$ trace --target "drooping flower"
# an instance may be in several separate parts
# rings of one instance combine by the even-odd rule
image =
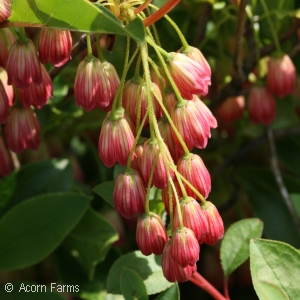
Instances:
[[[211,74],[203,66],[187,56],[183,54],[172,52],[168,61],[169,70],[172,77],[181,94],[184,98],[188,100],[192,99],[193,94],[204,96],[208,93],[208,87],[211,83]]]
[[[130,218],[143,214],[145,210],[146,190],[143,180],[138,172],[134,170],[129,171],[131,172],[124,172],[118,175],[115,185],[113,197],[116,211],[126,218]]]
[[[153,253],[154,254],[158,255],[162,254],[165,244],[168,239],[166,231],[161,219],[158,215],[154,213],[145,214],[139,218],[137,226],[136,236],[136,240],[139,248],[144,255],[149,255]]]
[[[6,92],[1,80],[0,81],[0,124],[4,124],[6,122],[9,112],[9,100],[7,96]]]
[[[163,273],[166,279],[171,282],[184,282],[189,280],[193,274],[197,269],[196,264],[192,266],[189,265],[183,268],[179,264],[174,261],[170,253],[171,249],[171,241],[168,241],[165,246],[162,256],[162,267]]]
[[[203,242],[209,245],[214,245],[217,241],[223,237],[224,233],[224,226],[223,221],[217,209],[214,204],[213,205],[210,201],[206,201],[205,205],[201,205],[204,213],[208,222],[208,231],[207,235],[203,238]]]
[[[219,106],[217,110],[217,114],[219,118],[225,121],[230,123],[234,121],[239,118],[243,118],[243,110],[245,106],[245,100],[244,96],[232,96],[234,97],[229,97]]]
[[[275,117],[276,113],[276,103],[275,99],[273,95],[266,87],[261,86],[253,86],[250,90],[248,97],[247,108],[248,106],[249,115],[251,122],[256,123],[261,123],[265,125],[269,125]]]
[[[146,185],[150,179],[151,170],[154,166],[153,185],[160,189],[165,188],[168,184],[168,176],[165,163],[164,162],[162,153],[160,152],[157,140],[151,139],[144,143],[144,147],[141,165],[141,172]],[[169,161],[172,159],[168,149],[164,143],[165,148],[164,150]],[[174,174],[173,170],[170,169],[170,175],[173,179]],[[154,168],[155,161],[157,161],[155,166]]]
[[[0,23],[1,23],[7,20],[11,13],[11,4],[12,0],[0,0]]]
[[[19,89],[24,89],[33,84],[39,85],[42,81],[42,78],[40,62],[34,45],[31,39],[23,38],[18,40],[11,46],[6,66],[8,77],[8,84],[10,85],[14,83]]]
[[[13,107],[10,114],[7,119],[5,126],[5,135],[8,147],[15,153],[20,153],[27,148],[33,150],[37,150],[41,141],[39,136],[40,132],[40,125],[36,116],[34,112],[31,108],[25,108]]]
[[[292,61],[288,55],[286,54],[279,56],[275,57],[271,57],[268,62],[268,70],[266,78],[268,88],[270,92],[281,98],[289,94],[292,94],[294,91],[296,83],[296,69]]]
[[[98,151],[100,159],[102,160],[106,167],[112,167],[117,163],[125,167],[128,157],[134,142],[134,136],[131,127],[129,123],[129,119],[125,117],[124,111],[123,109],[118,112],[116,116],[112,117],[110,111],[103,122],[98,145]]]
[[[44,66],[45,65],[41,65],[42,75],[42,83],[39,85],[35,85],[33,84],[26,88],[27,89],[19,90],[19,95],[20,101],[22,104],[22,106],[26,108],[31,106],[32,104],[35,108],[39,109],[41,108],[46,104],[47,104],[49,99],[52,95],[52,82],[50,77],[47,71]]]
[[[190,153],[190,154],[184,156],[177,162],[177,166],[178,172],[184,176],[195,188],[205,198],[207,198],[210,192],[211,188],[211,180],[210,175],[202,160],[199,155]],[[187,193],[190,197],[194,198],[198,198],[194,191],[190,188],[187,184],[183,183],[185,187]]]
[[[0,127],[0,175],[2,176],[6,176],[10,174],[14,168],[12,159],[11,154],[7,146],[7,144],[2,134],[2,131]]]
[[[207,235],[208,229],[208,223],[203,211],[200,205],[195,199],[190,197],[180,199],[180,206],[182,217],[183,225],[190,229],[194,232],[196,238],[200,244],[203,242],[203,238]],[[179,211],[175,210],[174,217],[174,226],[179,228],[179,221],[178,212]]]
[[[111,105],[113,100],[115,96],[115,95],[120,83],[120,80],[115,68],[112,64],[107,61],[104,61],[102,64],[103,68],[108,80],[108,87],[109,101]]]
[[[61,30],[50,28],[42,28],[39,35],[38,41],[38,45],[39,57],[42,64],[45,64],[50,61],[54,66],[59,67],[63,66],[71,57],[72,43],[72,39],[70,31],[66,30]]]
[[[200,247],[198,242],[193,231],[186,227],[176,229],[172,236],[171,241],[171,245],[170,254],[174,261],[182,267],[191,266],[195,265],[199,259]]]
[[[74,92],[76,100],[76,104],[83,107],[85,110],[89,111],[94,109],[97,107],[106,107],[110,104],[110,99],[108,93],[108,80],[102,65],[99,59],[93,56],[87,56],[84,60],[79,63],[75,80],[74,87]]]
[[[170,214],[170,206],[169,189],[168,191],[169,187],[168,185],[166,188],[162,189],[162,200],[164,204],[166,212],[169,214]],[[175,212],[176,202],[176,200],[174,192],[171,186],[171,196],[172,206],[173,212]],[[182,193],[177,181],[174,181],[174,186],[177,193],[178,199],[178,200],[182,197]]]
[[[9,51],[11,46],[16,40],[15,36],[9,28],[4,28],[0,29],[0,66],[4,68],[6,67],[6,65],[8,58]]]
[[[140,172],[141,172],[142,157],[143,155],[144,146],[145,138],[140,138],[135,149],[135,156],[131,162],[131,168],[132,168]]]

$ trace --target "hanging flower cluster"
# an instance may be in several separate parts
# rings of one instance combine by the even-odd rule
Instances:
[[[99,138],[98,148],[99,156],[105,166],[112,167],[117,163],[126,168],[117,178],[113,195],[116,211],[126,218],[139,217],[136,234],[137,245],[143,254],[162,254],[162,266],[165,277],[170,281],[187,281],[195,271],[202,243],[215,244],[224,234],[223,222],[216,208],[210,201],[206,201],[211,189],[210,175],[201,157],[190,152],[194,147],[200,149],[205,148],[211,135],[211,128],[217,128],[216,119],[199,97],[207,95],[211,80],[211,69],[200,50],[188,45],[178,27],[171,21],[182,42],[182,48],[175,52],[169,53],[159,46],[150,29],[146,27],[146,42],[138,44],[130,60],[130,38],[127,39],[124,70],[120,80],[113,65],[103,58],[98,35],[96,33],[97,57],[92,53],[91,36],[87,33],[87,56],[79,63],[74,84],[74,92],[77,105],[88,111],[100,108],[108,112],[103,122]],[[32,107],[40,109],[47,103],[52,94],[52,83],[44,64],[49,62],[57,67],[63,66],[71,57],[72,40],[70,32],[49,28],[41,29],[38,40],[38,50],[27,36],[23,27],[19,27],[15,32],[8,29],[0,29],[0,74],[0,121],[5,127],[0,133],[1,176],[9,174],[13,167],[10,152],[20,153],[27,148],[37,151],[40,141],[40,125]],[[149,194],[152,186],[162,190],[162,200],[169,215],[171,232],[169,237],[160,216],[149,210]],[[143,19],[146,26],[162,16],[160,11],[145,19],[142,6],[135,9],[124,2],[113,11],[124,23],[128,23],[137,16]],[[128,70],[136,58],[135,76],[126,79]],[[10,15],[5,5],[0,21],[5,19]],[[154,62],[149,55],[150,49],[156,53],[158,63]],[[141,136],[144,128],[149,129],[150,135],[146,137]]]

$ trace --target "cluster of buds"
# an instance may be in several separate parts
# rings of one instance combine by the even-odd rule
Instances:
[[[88,111],[100,108],[107,112],[101,128],[98,146],[99,156],[106,167],[112,167],[117,163],[126,168],[117,178],[113,195],[116,211],[126,218],[139,217],[136,234],[137,245],[145,255],[162,254],[163,273],[169,281],[187,281],[195,271],[200,252],[200,246],[203,242],[211,245],[217,242],[224,234],[223,222],[216,208],[210,201],[206,201],[211,189],[211,181],[209,173],[200,156],[189,152],[195,147],[199,149],[205,148],[211,135],[211,128],[217,128],[216,119],[199,97],[207,95],[211,79],[211,69],[200,50],[188,45],[178,28],[176,28],[184,46],[176,52],[169,53],[156,44],[155,38],[148,31],[145,42],[139,44],[129,64],[130,43],[128,39],[123,77],[121,81],[113,65],[104,59],[98,35],[96,33],[97,55],[92,52],[91,34],[87,34],[87,56],[79,63],[74,84],[74,92],[77,105]],[[4,133],[0,132],[1,175],[7,175],[12,169],[12,161],[9,149],[18,154],[27,148],[37,151],[40,141],[40,126],[33,109],[41,109],[52,95],[52,81],[44,65],[49,62],[56,67],[62,67],[71,57],[72,40],[70,32],[49,28],[41,28],[38,40],[38,51],[31,39],[27,38],[24,27],[20,27],[16,32],[0,28],[0,57],[1,69],[0,94],[0,121],[4,126]],[[160,216],[149,211],[150,191],[153,186],[162,190],[162,200],[170,217],[171,232],[169,236]],[[136,13],[143,19],[145,14],[140,14],[145,4],[133,11],[128,5],[121,5],[114,11],[121,21],[130,22]],[[134,77],[126,81],[126,76],[135,54],[139,54]],[[157,53],[158,65],[150,58],[148,50],[149,45]],[[144,25],[149,26],[160,13],[159,11],[150,18],[144,18]],[[6,6],[1,11],[0,22],[6,19],[10,13]],[[142,137],[143,128],[150,130],[150,137]],[[140,76],[141,64],[143,72]]]

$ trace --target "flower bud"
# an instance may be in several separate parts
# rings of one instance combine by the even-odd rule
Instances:
[[[169,68],[170,73],[173,79],[181,94],[184,98],[188,100],[192,99],[193,94],[204,96],[208,93],[208,87],[211,83],[211,75],[209,71],[200,64],[183,54],[174,52],[170,54],[170,58],[168,62]]]
[[[165,209],[168,214],[170,214],[170,204],[169,193],[168,191],[169,187],[167,186],[166,188],[162,189],[162,200],[165,206]],[[176,202],[176,200],[174,192],[171,186],[171,200],[172,202],[173,212],[175,212]],[[175,181],[174,184],[178,197],[179,200],[182,196],[182,193],[177,181]]]
[[[24,89],[19,91],[20,102],[22,103],[22,106],[26,108],[31,106],[32,104],[35,108],[39,109],[41,108],[46,104],[47,104],[49,99],[52,95],[52,82],[50,77],[47,71],[44,66],[45,65],[41,65],[42,75],[42,84],[38,85],[33,84],[28,87]]]
[[[10,114],[7,119],[5,126],[5,134],[8,147],[15,153],[20,153],[26,149],[24,148],[28,148],[32,150],[37,150],[41,141],[39,136],[40,132],[40,126],[37,118],[35,114],[31,108],[22,109],[24,108],[13,107]]]
[[[98,151],[100,159],[101,159],[106,167],[112,167],[117,163],[123,166],[125,166],[127,162],[130,152],[134,142],[134,136],[129,124],[124,115],[124,110],[118,112],[117,116],[112,117],[110,111],[107,115],[103,122],[98,145]]]
[[[143,155],[142,160],[141,167],[141,171],[145,184],[147,185],[150,178],[150,174],[153,167],[154,167],[153,181],[153,185],[160,189],[165,188],[168,184],[168,176],[165,164],[157,142],[155,139],[152,139],[147,141],[144,145]],[[171,160],[171,156],[165,144],[164,143],[165,148],[164,150],[166,154],[168,160]],[[170,175],[173,179],[174,173],[170,168]],[[154,165],[155,161],[157,161],[155,167]],[[156,159],[157,155],[159,157]]]
[[[15,36],[9,28],[4,28],[0,29],[0,66],[4,68],[6,67],[6,65],[8,58],[9,50],[11,46],[16,40]]]
[[[0,124],[4,124],[6,122],[9,112],[9,102],[8,97],[7,95],[4,87],[1,80],[0,81]]]
[[[245,106],[245,101],[244,96],[232,96],[234,97],[229,97],[219,106],[217,110],[217,114],[219,118],[225,121],[230,123],[234,121],[239,118],[243,118],[243,110]]]
[[[267,86],[270,92],[281,98],[288,94],[292,94],[294,91],[296,83],[296,70],[294,65],[292,61],[288,55],[285,54],[278,57],[271,57],[268,62],[268,71],[266,76]]]
[[[193,231],[189,228],[183,227],[184,228],[179,228],[173,233],[171,241],[171,248],[170,252],[171,256],[175,262],[179,264],[183,268],[189,265],[193,267],[199,259],[200,247],[198,242]]]
[[[129,171],[131,172],[124,172],[118,175],[115,185],[113,197],[116,211],[126,218],[131,218],[144,213],[145,209],[146,191],[143,180],[138,172],[134,170]]]
[[[135,151],[135,156],[131,162],[131,168],[135,169],[137,171],[141,172],[142,157],[143,155],[144,146],[145,138],[140,138],[137,144]]]
[[[216,207],[211,202],[207,201],[206,200],[206,204],[202,205],[202,208],[205,215],[207,219],[209,229],[207,235],[203,238],[203,242],[209,245],[214,245],[217,241],[223,237],[224,233],[224,226],[223,221]]]
[[[189,150],[191,150],[194,146],[201,149],[206,147],[208,139],[210,136],[210,128],[208,122],[205,118],[199,111],[196,105],[193,101],[185,101],[182,103],[177,103],[175,107],[171,113],[171,118],[179,133],[181,135]],[[172,135],[174,140],[176,144],[180,147],[181,145],[174,131],[172,129]]]
[[[144,255],[149,255],[153,253],[154,254],[158,255],[162,254],[165,244],[168,239],[166,231],[161,219],[157,214],[151,213],[149,215],[145,214],[139,218],[137,226],[136,236],[136,240],[139,248]]]
[[[74,92],[76,100],[76,104],[83,107],[85,110],[89,111],[94,109],[97,107],[107,107],[110,102],[108,95],[108,80],[102,65],[99,59],[95,57],[91,56],[87,56],[84,60],[79,63],[75,80],[74,85]]]
[[[207,234],[208,230],[208,223],[203,211],[201,207],[197,201],[191,197],[190,197],[180,199],[180,208],[182,216],[183,225],[190,229],[194,232],[195,236],[199,243],[202,243],[203,239]],[[174,214],[174,224],[175,228],[179,226],[179,218],[177,208]]]
[[[2,176],[6,176],[10,174],[14,168],[12,158],[8,148],[1,131],[1,127],[0,129],[0,175]]]
[[[11,46],[6,66],[8,77],[8,84],[10,85],[14,83],[19,89],[24,89],[33,84],[39,85],[42,81],[41,68],[40,63],[34,44],[31,40],[26,38],[27,39],[19,39]]]
[[[112,102],[115,96],[115,95],[120,83],[120,80],[115,68],[112,64],[107,61],[103,61],[102,65],[108,81],[108,92],[109,102],[109,106],[112,105]]]
[[[50,28],[42,28],[39,35],[38,41],[38,45],[39,57],[42,64],[45,64],[50,61],[54,66],[59,67],[63,66],[71,57],[72,43],[72,39],[70,31],[66,30],[61,30]]]
[[[1,0],[0,3],[0,23],[1,23],[7,20],[11,14],[11,4],[12,0]]]
[[[269,125],[275,117],[276,113],[276,102],[273,95],[269,91],[266,87],[253,86],[249,93],[247,105],[251,122],[256,123],[261,123],[265,125]]]
[[[177,163],[178,172],[184,176],[195,188],[198,192],[199,191],[204,198],[207,198],[210,192],[211,188],[211,180],[210,175],[203,162],[201,158],[196,154],[189,153],[191,154],[183,156]],[[183,182],[185,188],[188,195],[193,198],[198,198],[194,191],[186,184]]]
[[[165,246],[162,257],[162,267],[163,273],[167,280],[171,282],[176,282],[174,281],[183,282],[188,281],[196,270],[197,269],[196,265],[190,266],[189,265],[183,268],[173,260],[170,254],[171,246],[171,241],[168,241]]]

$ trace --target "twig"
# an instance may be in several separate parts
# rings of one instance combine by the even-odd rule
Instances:
[[[244,74],[242,67],[243,64],[242,57],[243,40],[245,27],[246,12],[245,9],[247,2],[247,0],[242,0],[240,1],[237,27],[236,40],[235,45],[234,60],[235,80],[240,84],[244,82],[245,81]]]
[[[86,34],[82,35],[77,43],[72,47],[71,56],[71,60],[70,60],[64,65],[60,67],[53,67],[49,72],[49,74],[52,80],[69,64],[72,59],[73,59],[80,53],[87,48],[87,43]],[[91,36],[91,41],[93,44],[96,40],[96,38],[94,34],[92,35]],[[100,36],[104,36],[106,34],[100,34]]]
[[[283,180],[279,167],[276,152],[274,141],[273,131],[272,131],[271,127],[268,127],[267,130],[268,143],[269,145],[271,157],[270,156],[271,165],[271,169],[281,194],[283,200],[290,214],[294,224],[295,225],[299,235],[300,237],[300,220],[297,215],[296,211],[287,189],[283,181]]]
[[[189,280],[196,285],[211,295],[214,299],[219,300],[228,300],[228,298],[226,298],[214,287],[203,277],[196,271]]]
[[[203,39],[205,34],[206,28],[212,9],[212,4],[209,2],[204,2],[201,7],[201,14],[200,12],[198,23],[196,32],[193,43],[193,46],[197,47]]]

